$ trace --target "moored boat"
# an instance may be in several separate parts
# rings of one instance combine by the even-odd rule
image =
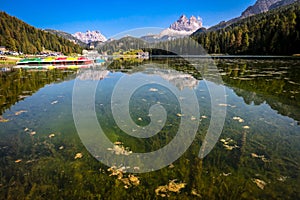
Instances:
[[[55,65],[57,64],[62,65],[66,64],[66,65],[70,64],[77,65],[88,64],[92,64],[93,62],[94,61],[85,57],[47,57],[45,58],[26,58],[21,60],[16,63],[18,65],[25,65],[44,64],[50,64]]]
[[[27,69],[34,70],[45,70],[62,69],[69,69],[71,70],[76,69],[89,68],[90,66],[91,65],[87,65],[83,64],[85,65],[19,65],[12,68],[17,69],[24,69],[29,70]]]

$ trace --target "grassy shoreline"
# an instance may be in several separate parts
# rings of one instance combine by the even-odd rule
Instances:
[[[5,56],[1,56],[0,59],[0,67],[6,67],[16,65],[16,62],[20,60],[22,58],[17,57]]]
[[[16,62],[12,62],[6,61],[2,62],[4,61],[0,61],[0,68],[2,68],[11,67],[16,65]]]

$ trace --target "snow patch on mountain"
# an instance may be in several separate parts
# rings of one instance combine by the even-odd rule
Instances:
[[[195,31],[188,31],[182,30],[180,31],[169,28],[168,28],[164,30],[156,37],[159,38],[160,38],[164,36],[170,36],[174,37],[179,36],[185,36],[190,35]]]

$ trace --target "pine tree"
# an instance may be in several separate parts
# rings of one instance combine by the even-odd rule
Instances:
[[[64,53],[71,53],[70,48],[73,52],[73,48],[77,53],[81,53],[81,48],[77,45],[69,41],[56,36],[41,30],[35,28],[21,21],[14,17],[10,16],[4,12],[0,12],[0,46],[5,46],[9,49],[15,51],[21,51],[25,53],[36,53],[41,51],[43,46],[44,47],[49,50],[56,51],[62,49],[62,46],[71,47],[64,49],[68,49],[62,52]],[[52,48],[55,46],[57,48]]]

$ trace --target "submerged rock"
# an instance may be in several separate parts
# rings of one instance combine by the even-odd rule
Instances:
[[[288,177],[286,176],[281,176],[276,179],[281,182],[285,182]]]
[[[83,156],[83,154],[81,153],[77,153],[74,158],[75,159],[81,159]]]
[[[124,169],[125,171],[125,168],[123,167],[117,168],[116,166],[113,166],[107,170],[108,171],[112,173],[108,176],[118,176],[118,178],[120,181],[123,177],[123,173],[125,173]]]
[[[137,186],[140,184],[140,180],[138,179],[139,178],[133,175],[129,175],[129,179],[132,185]]]
[[[238,122],[243,123],[244,121],[242,118],[238,117],[233,117],[233,120],[240,121]]]
[[[31,136],[36,135],[36,132],[35,131],[31,131],[30,134]]]
[[[172,164],[171,164],[167,167],[170,169],[172,169],[176,167]]]
[[[57,104],[58,102],[59,101],[55,101],[51,102],[51,105]]]
[[[261,156],[256,155],[258,154],[252,153],[251,152],[251,156],[254,158],[259,158]]]
[[[261,190],[265,190],[264,189],[266,185],[266,182],[262,180],[258,179],[252,179],[252,180]]]
[[[235,141],[234,140],[230,138],[225,138],[227,139],[220,139],[220,143],[221,142],[223,143],[223,147],[227,150],[231,151],[236,148],[239,148],[239,146],[237,146]]]
[[[183,189],[185,187],[186,183],[175,183],[176,180],[173,180],[169,183],[168,188],[169,191],[179,193],[181,189]]]
[[[226,150],[232,151],[234,149],[239,147],[236,145],[232,146],[226,145],[224,143],[223,147],[224,146]]]
[[[177,116],[180,117],[185,116],[183,114],[179,113],[178,112]]]
[[[124,188],[127,189],[134,186],[138,186],[140,183],[140,182],[139,178],[134,175],[130,174],[129,173],[128,177],[124,177],[126,172],[126,167],[120,167],[113,166],[107,170],[108,171],[112,173],[108,176],[117,176],[117,179],[121,181],[124,185]]]
[[[132,168],[135,170],[138,171],[140,170],[140,167],[136,166]]]
[[[201,197],[201,195],[197,193],[196,189],[192,189],[191,194],[198,197]]]
[[[163,197],[167,197],[169,196],[169,192],[178,193],[179,193],[181,189],[185,188],[186,184],[187,183],[176,183],[176,180],[172,180],[167,184],[169,185],[159,186],[155,191],[156,195],[159,196]]]
[[[8,122],[10,120],[3,118],[1,115],[0,118],[0,122],[3,123]]]
[[[254,158],[258,158],[262,160],[264,162],[272,162],[270,160],[265,157],[265,155],[258,155],[254,153],[251,153],[251,157]]]
[[[226,104],[219,104],[220,107],[230,107],[232,105]]]
[[[128,147],[125,148],[122,144],[121,142],[115,142],[114,146],[112,147],[114,148],[109,148],[106,150],[112,151],[114,154],[119,155],[125,155],[127,156],[133,153],[134,152],[130,151]]]
[[[157,92],[159,90],[155,88],[150,88],[149,91],[152,92]]]
[[[170,196],[166,194],[168,191],[167,186],[159,186],[155,191],[156,195],[159,196],[163,197]]]
[[[117,145],[122,145],[122,142],[118,142],[118,141],[113,144]]]
[[[29,112],[25,110],[21,110],[16,112],[15,113],[16,117],[17,116],[22,114],[23,113]]]
[[[220,143],[221,142],[225,144],[228,142],[224,139],[220,139]]]
[[[227,173],[223,172],[221,175],[226,177],[231,175],[231,173]]]

